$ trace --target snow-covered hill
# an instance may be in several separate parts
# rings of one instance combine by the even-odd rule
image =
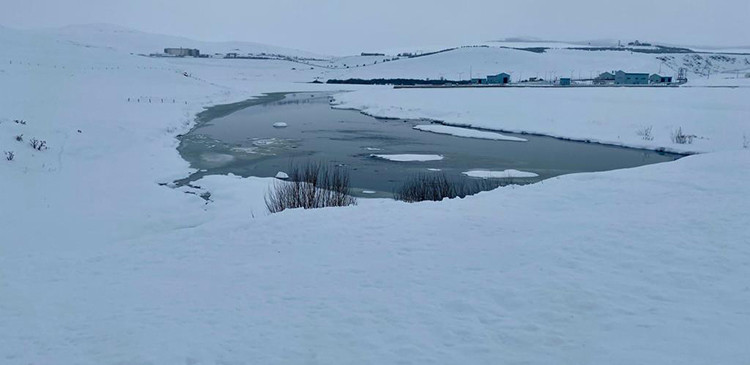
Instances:
[[[643,53],[624,50],[592,50],[563,48],[549,48],[542,51],[535,51],[495,46],[482,46],[480,47],[461,47],[425,56],[412,58],[391,56],[372,59],[360,57],[330,64],[334,68],[326,72],[326,78],[336,79],[349,78],[394,78],[465,79],[506,72],[515,80],[537,77],[548,79],[557,77],[592,78],[605,71],[622,70],[633,72],[661,73],[667,75],[676,75],[680,67],[687,68],[689,77],[694,76],[700,77],[720,73],[750,72],[750,56],[729,54],[674,53]]]
[[[209,42],[193,40],[183,37],[147,33],[123,27],[107,24],[90,24],[86,25],[76,25],[43,30],[39,33],[53,36],[79,46],[104,48],[139,54],[161,53],[164,48],[172,47],[197,48],[204,54],[225,53],[233,52],[243,55],[251,54],[258,55],[263,53],[293,57],[323,59],[328,57],[316,53],[250,42]]]

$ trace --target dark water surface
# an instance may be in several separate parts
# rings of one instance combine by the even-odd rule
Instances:
[[[310,160],[344,166],[349,169],[355,196],[388,196],[407,179],[417,174],[436,173],[438,169],[452,179],[470,179],[460,173],[473,169],[494,170],[514,169],[539,174],[536,178],[515,179],[516,182],[532,182],[564,174],[618,169],[674,160],[681,155],[589,143],[568,141],[544,136],[503,134],[527,139],[527,142],[498,141],[456,137],[414,130],[413,126],[430,122],[414,120],[377,119],[352,110],[334,110],[329,106],[330,93],[277,93],[240,103],[213,107],[200,114],[197,127],[181,137],[179,152],[195,168],[201,170],[181,182],[194,181],[205,175],[234,173],[243,176],[273,177],[280,171],[288,171],[290,163],[301,163]],[[435,154],[444,156],[444,160],[424,162],[396,162],[373,158],[371,154]],[[274,128],[276,122],[288,123],[286,128]],[[373,190],[375,194],[362,194]]]

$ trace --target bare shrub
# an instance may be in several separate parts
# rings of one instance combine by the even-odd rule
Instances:
[[[671,138],[674,143],[681,144],[692,144],[693,140],[696,136],[694,135],[688,135],[683,132],[681,127],[678,127],[677,129],[672,132]]]
[[[485,191],[492,190],[498,187],[512,184],[515,182],[511,179],[502,180],[492,179],[486,179],[467,181],[463,179],[457,180],[450,179],[444,174],[419,174],[406,181],[403,185],[394,192],[394,199],[409,202],[432,201],[440,201],[447,198],[463,197]]]
[[[48,148],[45,140],[39,140],[35,138],[33,138],[29,141],[29,145],[33,148],[38,151],[42,151],[47,149]]]
[[[292,165],[289,170],[289,181],[276,181],[274,185],[265,196],[265,202],[269,212],[276,213],[286,209],[301,208],[305,209],[352,205],[356,205],[356,199],[350,195],[350,179],[348,171],[339,167],[333,167],[313,162],[308,162],[302,165]]]
[[[12,161],[14,159],[15,155],[13,151],[5,151],[4,154],[7,161]]]
[[[637,130],[636,134],[642,138],[643,140],[650,141],[654,139],[653,135],[652,134],[652,130],[653,126],[649,126],[647,127],[643,127]]]
[[[23,134],[19,134],[21,135],[17,135],[14,137],[16,141],[21,142],[23,141]]]
[[[453,198],[457,196],[459,188],[455,182],[448,180],[445,174],[420,174],[406,181],[394,194],[394,199],[407,202],[432,201],[440,201],[445,198]]]
[[[750,138],[749,140],[746,134],[743,134],[743,148],[746,149],[750,148]]]

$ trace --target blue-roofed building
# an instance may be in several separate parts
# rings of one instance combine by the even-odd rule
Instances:
[[[571,86],[571,78],[560,78],[559,81],[559,85],[562,86]]]

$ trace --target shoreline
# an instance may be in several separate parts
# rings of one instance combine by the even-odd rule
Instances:
[[[353,110],[358,111],[364,115],[383,120],[407,120],[427,122],[446,126],[470,129],[480,131],[544,137],[553,138],[565,141],[595,144],[606,146],[639,150],[678,155],[682,157],[705,153],[696,151],[683,151],[671,149],[664,147],[654,147],[629,145],[624,143],[617,143],[588,138],[582,138],[568,137],[538,132],[523,131],[480,127],[468,124],[452,123],[441,120],[428,118],[402,118],[382,116],[369,113],[361,109],[348,107],[340,107],[336,104],[331,104],[332,108],[343,110]]]

